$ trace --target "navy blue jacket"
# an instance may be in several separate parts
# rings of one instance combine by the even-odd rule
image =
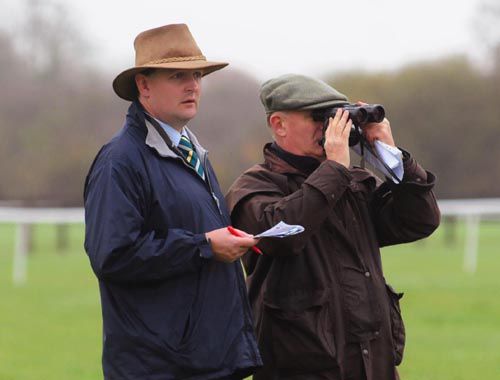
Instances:
[[[199,144],[195,136],[187,130],[204,166],[209,181],[204,181],[172,149],[160,133],[159,127],[146,120],[140,104],[134,101],[129,108],[124,129],[100,150],[86,179],[84,194],[86,227],[85,246],[93,269],[99,281],[103,320],[103,371],[106,379],[119,380],[215,379],[234,375],[243,377],[249,375],[261,362],[252,328],[252,319],[240,260],[230,264],[216,261],[204,234],[209,231],[227,226],[230,222],[226,205],[214,172],[207,158],[207,152]]]

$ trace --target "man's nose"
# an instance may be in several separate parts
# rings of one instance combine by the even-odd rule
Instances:
[[[192,75],[188,77],[186,85],[186,89],[189,91],[195,91],[199,89],[200,85],[200,79],[196,78],[195,75]]]

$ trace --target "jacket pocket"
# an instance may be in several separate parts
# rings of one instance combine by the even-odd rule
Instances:
[[[342,292],[342,297],[343,307],[347,321],[346,326],[347,338],[349,342],[356,342],[365,341],[371,339],[374,331],[380,330],[382,318],[381,313],[380,302],[386,302],[383,293],[380,299],[378,298],[370,276],[365,275],[367,272],[351,266],[345,265],[341,269],[340,284]]]
[[[395,364],[395,366],[399,365],[402,361],[403,357],[405,342],[405,329],[401,314],[400,304],[400,300],[403,296],[404,293],[397,293],[390,285],[386,284],[386,288],[388,293],[390,304],[391,329],[392,335]]]
[[[275,305],[265,304],[264,315],[269,327],[270,337],[265,338],[270,344],[276,367],[282,369],[305,369],[312,371],[330,368],[337,366],[335,344],[333,330],[333,323],[330,311],[330,305],[324,300],[312,301],[304,309],[295,310],[289,310],[277,307]]]

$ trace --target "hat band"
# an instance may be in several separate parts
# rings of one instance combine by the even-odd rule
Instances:
[[[175,62],[191,61],[206,60],[205,56],[201,55],[197,56],[183,57],[173,57],[155,60],[149,62],[142,65],[150,65],[166,63]]]

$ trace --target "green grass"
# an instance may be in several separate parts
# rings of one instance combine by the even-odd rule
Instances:
[[[446,225],[427,240],[407,245],[385,248],[383,253],[384,267],[387,281],[405,293],[402,304],[407,333],[407,342],[404,361],[400,369],[402,379],[415,380],[431,380],[500,379],[500,301],[498,297],[500,290],[500,223],[482,223],[481,228],[477,272],[473,275],[463,273],[464,239],[464,226],[457,226],[457,240],[453,243],[447,243],[445,237]]]
[[[406,292],[402,303],[407,332],[407,343],[404,362],[399,369],[403,380],[447,380],[500,379],[500,275],[500,223],[481,224],[478,269],[474,276],[463,273],[464,230],[462,225],[457,226],[455,243],[445,243],[445,225],[426,241],[383,249],[383,259],[386,278],[397,290]],[[97,284],[82,248],[83,240],[83,226],[71,226],[70,231],[70,242],[66,253],[57,252],[55,241],[55,226],[37,226],[34,230],[33,252],[29,258],[27,284],[18,288],[12,285],[12,260],[15,232],[14,226],[0,225],[0,380],[41,380],[46,379],[79,380],[102,379],[100,363],[101,347],[101,318]]]
[[[25,286],[15,287],[12,283],[12,256],[15,232],[13,227],[0,226],[0,298],[2,307],[0,313],[0,380],[34,380],[53,379],[69,380],[98,379],[103,377],[100,367],[101,343],[101,321],[99,297],[97,283],[82,249],[83,239],[83,231],[81,226],[70,227],[70,245],[65,253],[58,253],[55,246],[55,228],[51,226],[37,226],[34,230],[33,251],[28,261],[28,281]]]

